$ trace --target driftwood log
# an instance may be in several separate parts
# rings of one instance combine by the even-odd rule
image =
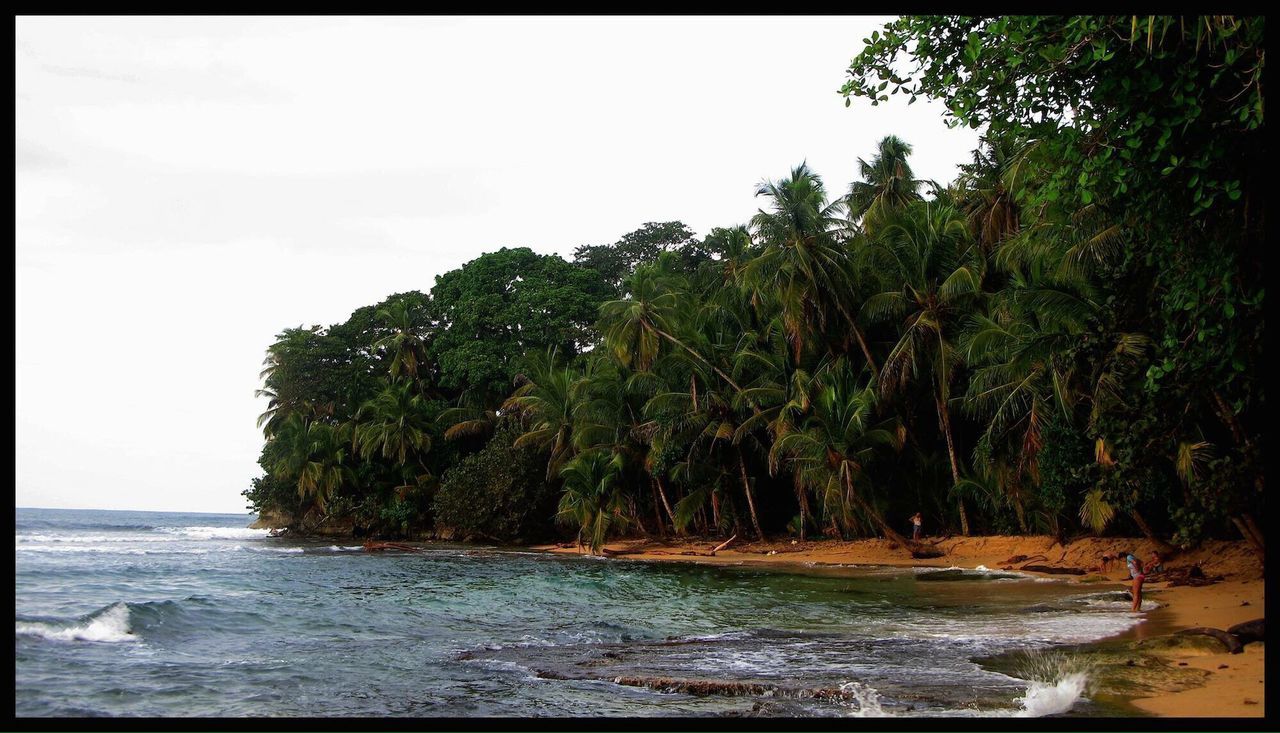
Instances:
[[[1237,624],[1229,628],[1227,632],[1237,637],[1241,641],[1242,645],[1258,641],[1265,641],[1265,632],[1264,627],[1265,619],[1261,618]]]
[[[710,556],[715,556],[717,552],[724,550],[738,538],[736,533],[727,540],[714,548],[710,552]]]
[[[1261,618],[1234,625],[1226,631],[1209,627],[1197,627],[1183,630],[1177,633],[1190,635],[1195,634],[1209,636],[1219,640],[1225,646],[1227,651],[1232,654],[1242,653],[1245,644],[1260,641],[1265,641],[1265,618]]]
[[[417,547],[401,543],[391,542],[384,542],[366,541],[362,548],[367,552],[374,552],[390,550],[397,550],[409,552],[421,552],[422,548]]]
[[[1039,554],[1030,556],[1018,554],[1020,555],[1015,555],[1003,561],[1002,565],[1010,565],[1038,560],[1047,561],[1048,559],[1045,555]]]
[[[1186,568],[1172,568],[1148,577],[1153,580],[1168,582],[1170,587],[1181,586],[1190,586],[1195,587],[1209,585],[1224,580],[1224,576],[1206,576],[1201,568],[1197,564]]]
[[[1206,635],[1214,638],[1220,641],[1225,646],[1227,651],[1232,654],[1240,654],[1243,650],[1243,646],[1239,638],[1235,635],[1219,629],[1207,627],[1194,627],[1196,628],[1185,629],[1177,633],[1187,635]]]
[[[1019,570],[1051,574],[1080,575],[1085,575],[1087,571],[1083,569],[1071,567],[1060,567],[1041,565],[1024,565]]]
[[[916,545],[911,548],[910,552],[912,557],[916,559],[928,559],[937,558],[945,556],[945,552],[934,547]]]
[[[727,540],[708,551],[704,551],[688,550],[676,552],[671,552],[663,550],[653,550],[649,551],[641,550],[613,550],[606,548],[601,548],[601,553],[606,556],[612,557],[628,555],[646,554],[655,555],[672,555],[713,557],[720,551],[724,550],[737,539],[736,533]]]

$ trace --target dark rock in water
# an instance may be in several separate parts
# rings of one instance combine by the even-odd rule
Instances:
[[[582,676],[572,676],[558,671],[539,669],[534,671],[535,676],[542,679],[560,680],[586,679]]]
[[[775,704],[768,702],[755,702],[752,707],[752,714],[763,715],[772,714],[777,711],[777,707]]]
[[[914,577],[917,581],[981,581],[1005,579],[1015,579],[1022,576],[1011,573],[981,572],[967,572],[961,569],[942,569],[920,573]]]
[[[662,692],[687,694],[697,696],[721,695],[726,696],[758,696],[824,700],[845,699],[851,696],[838,688],[809,688],[784,686],[772,683],[728,680],[689,679],[624,675],[611,678],[615,684],[637,687],[644,687]]]

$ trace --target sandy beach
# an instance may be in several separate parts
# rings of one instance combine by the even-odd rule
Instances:
[[[1052,575],[1068,583],[1108,584],[1122,590],[1129,587],[1123,565],[1114,565],[1106,575],[1094,571],[1102,554],[1130,550],[1148,558],[1154,546],[1147,540],[1126,538],[1085,538],[1061,546],[1048,536],[1015,537],[993,536],[929,540],[944,556],[931,559],[916,559],[886,540],[737,542],[711,556],[717,540],[632,540],[607,543],[605,554],[630,560],[692,562],[713,564],[814,565],[875,565],[1011,569],[1020,570],[1028,564],[1091,570],[1086,575]],[[1163,606],[1147,613],[1147,620],[1130,633],[1136,638],[1148,638],[1202,625],[1220,629],[1265,616],[1265,585],[1255,556],[1243,542],[1212,541],[1167,561],[1168,569],[1199,565],[1207,577],[1223,579],[1210,585],[1169,587],[1168,582],[1148,581],[1143,590]],[[1265,715],[1265,643],[1251,643],[1239,654],[1182,651],[1164,655],[1169,664],[1206,670],[1207,675],[1204,686],[1132,701],[1137,708],[1160,717],[1260,717]],[[542,545],[532,549],[569,554],[581,552],[574,546]],[[1011,563],[1006,561],[1019,555],[1028,559]]]

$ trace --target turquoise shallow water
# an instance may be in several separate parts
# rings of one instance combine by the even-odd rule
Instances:
[[[781,715],[1115,715],[1091,699],[1080,678],[1035,682],[984,670],[974,659],[1016,649],[1033,656],[1056,644],[1086,641],[1122,631],[1137,622],[1111,595],[1005,573],[874,568],[791,568],[791,572],[579,558],[474,546],[436,545],[421,553],[365,553],[353,543],[290,541],[247,528],[252,516],[17,509],[15,711],[18,716],[304,716]]]

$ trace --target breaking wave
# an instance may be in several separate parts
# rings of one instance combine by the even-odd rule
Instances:
[[[130,626],[130,609],[126,603],[118,602],[70,623],[51,621],[17,621],[16,626],[16,634],[21,635],[35,636],[54,641],[129,642],[139,640]]]

